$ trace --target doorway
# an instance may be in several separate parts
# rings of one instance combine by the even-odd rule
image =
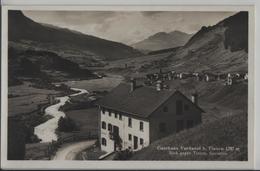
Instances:
[[[114,146],[114,151],[116,151],[116,147],[120,145],[119,131],[119,127],[113,125],[113,132]]]
[[[138,148],[138,137],[134,136],[134,150]]]

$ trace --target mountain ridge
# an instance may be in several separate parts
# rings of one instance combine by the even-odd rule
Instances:
[[[133,72],[141,72],[143,75],[158,72],[160,68],[165,71],[188,72],[199,72],[220,73],[248,73],[248,12],[243,11],[237,13],[218,22],[212,26],[203,26],[198,32],[194,34],[184,46],[173,48],[163,49],[149,52],[146,56],[136,58],[131,62],[136,66]]]
[[[131,45],[133,47],[140,50],[153,51],[155,51],[170,48],[174,48],[179,46],[183,46],[189,39],[193,34],[189,34],[176,30],[175,31],[169,32],[158,32],[141,41],[138,42]]]
[[[56,27],[57,26],[51,27],[45,24],[38,23],[25,16],[21,11],[10,10],[8,13],[8,23],[9,31],[8,33],[9,41],[20,43],[24,40],[34,42],[33,46],[44,49],[43,50],[55,52],[64,57],[69,57],[70,60],[74,60],[75,63],[76,61],[70,56],[82,58],[86,58],[87,63],[92,60],[102,60],[106,61],[139,56],[143,54],[135,49],[122,43],[120,43],[100,38],[94,36],[76,32],[69,29]],[[67,50],[70,46],[69,52],[64,53],[63,49]]]
[[[222,72],[241,71],[248,72],[248,12],[241,11],[219,22],[212,26],[204,26],[195,34],[194,34],[186,44],[171,55],[169,67],[173,69],[197,71],[207,71]],[[177,66],[173,64],[181,63]]]

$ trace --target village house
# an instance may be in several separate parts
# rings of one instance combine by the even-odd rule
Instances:
[[[220,75],[218,74],[209,73],[205,73],[204,76],[204,81],[206,81],[207,82],[220,80]]]
[[[49,104],[52,105],[56,103],[57,103],[56,95],[52,94],[49,94],[47,97]]]
[[[231,74],[229,72],[227,75],[226,85],[230,85],[229,86],[233,84],[233,78]]]
[[[248,73],[245,73],[243,78],[245,79],[243,80],[248,80]]]
[[[194,72],[196,73],[192,73],[192,75],[195,79],[196,78],[197,81],[202,81],[203,79],[203,75],[200,73]]]
[[[182,130],[190,128],[201,123],[201,114],[203,111],[198,105],[198,98],[197,94],[192,96],[192,101],[185,96],[179,91],[175,90],[175,91],[163,89],[164,86],[159,82],[156,87],[141,86],[137,86],[135,80],[130,83],[122,83],[111,91],[109,94],[97,102],[100,110],[99,121],[99,137],[102,150],[108,152],[119,150],[129,149],[135,151],[147,146],[154,141],[170,134],[178,132]]]

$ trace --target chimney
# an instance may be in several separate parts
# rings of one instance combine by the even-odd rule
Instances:
[[[195,104],[198,105],[198,93],[196,92],[194,93],[193,93],[191,97],[191,101]]]
[[[158,80],[156,84],[156,89],[157,91],[161,91],[163,87],[162,81],[160,80]]]
[[[136,88],[136,80],[133,78],[131,78],[131,92],[135,90]]]

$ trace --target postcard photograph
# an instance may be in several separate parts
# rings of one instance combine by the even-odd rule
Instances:
[[[248,118],[249,84],[249,11],[245,10],[210,11],[186,10],[181,11],[167,10],[134,10],[49,10],[11,9],[7,11],[8,23],[7,57],[8,67],[7,144],[7,161],[23,160],[38,161],[60,160],[123,161],[232,161],[247,162],[249,158]]]

